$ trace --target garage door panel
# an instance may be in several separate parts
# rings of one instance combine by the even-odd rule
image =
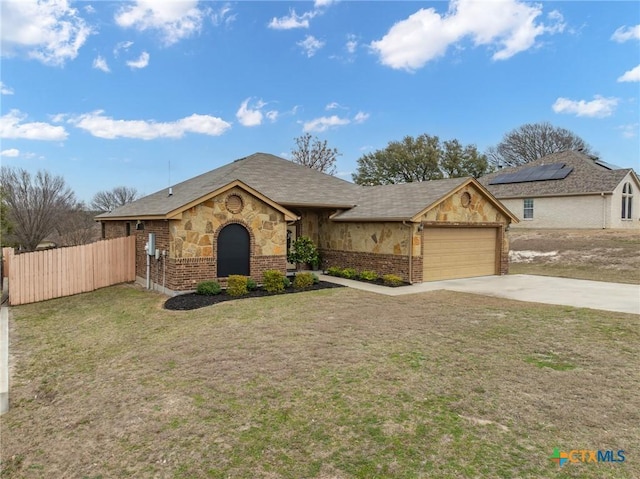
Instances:
[[[460,228],[426,228],[423,233],[424,237],[423,280],[428,281],[470,277],[496,274],[496,250],[497,228]]]

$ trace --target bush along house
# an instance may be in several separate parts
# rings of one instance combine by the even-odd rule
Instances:
[[[511,223],[519,220],[474,178],[458,178],[406,184],[375,186],[360,186],[269,154],[255,153],[96,217],[102,226],[102,236],[106,239],[130,235],[136,235],[136,276],[169,294],[193,290],[198,283],[205,280],[225,281],[230,274],[247,275],[260,283],[264,270],[275,269],[285,273],[297,267],[287,262],[287,253],[293,241],[302,236],[310,238],[319,250],[323,268],[334,266],[376,271],[379,275],[394,274],[409,283],[476,276],[504,274],[508,271],[508,242],[506,231]]]

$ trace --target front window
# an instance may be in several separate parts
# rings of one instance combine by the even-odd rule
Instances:
[[[633,195],[632,188],[631,184],[627,182],[623,185],[622,197],[621,218],[624,220],[628,220],[632,219],[632,203]]]
[[[533,219],[534,217],[534,203],[533,199],[524,199],[524,203],[523,216],[524,219]]]

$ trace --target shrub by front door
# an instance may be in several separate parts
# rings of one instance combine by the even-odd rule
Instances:
[[[227,277],[234,274],[248,276],[250,273],[250,237],[248,232],[245,227],[239,224],[233,223],[224,227],[220,232],[218,236],[217,247],[217,277]]]

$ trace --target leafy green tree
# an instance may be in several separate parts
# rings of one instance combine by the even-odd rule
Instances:
[[[385,149],[363,155],[358,161],[357,172],[352,175],[354,182],[361,185],[378,185],[426,181],[448,177],[481,176],[488,171],[488,165],[486,157],[478,152],[475,145],[462,146],[458,140],[445,141],[443,144],[438,137],[422,134],[415,138],[407,136],[401,141],[390,141]]]
[[[295,138],[296,148],[292,150],[292,161],[327,174],[335,175],[336,169],[335,165],[337,158],[340,154],[337,149],[328,147],[327,140],[320,140],[308,133],[299,137]]]
[[[487,159],[486,155],[480,153],[475,145],[468,145],[463,147],[458,140],[454,139],[455,140],[445,141],[440,165],[441,169],[445,176],[449,178],[470,176],[477,178],[488,173],[491,169]]]
[[[554,126],[547,122],[525,124],[505,134],[500,143],[487,149],[487,155],[490,163],[499,167],[518,166],[538,159],[549,154],[569,150],[577,150],[589,155],[595,154],[589,145],[581,138],[569,130]]]

